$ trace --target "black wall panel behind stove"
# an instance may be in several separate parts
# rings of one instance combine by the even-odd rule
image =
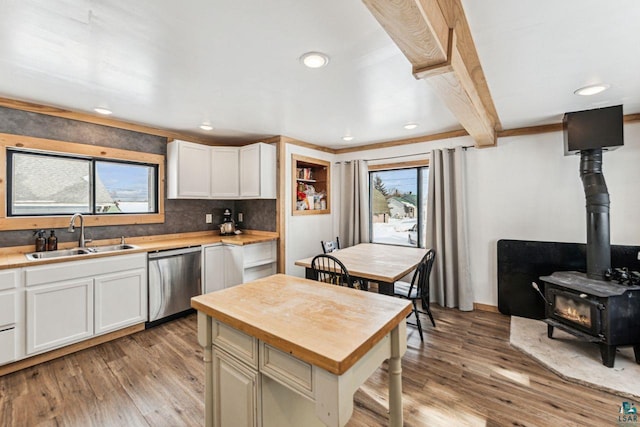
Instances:
[[[498,240],[497,248],[498,278],[498,306],[500,313],[535,319],[545,319],[545,309],[544,302],[539,294],[532,288],[531,283],[535,281],[544,294],[544,284],[538,278],[559,271],[586,271],[586,244],[570,243],[509,240]],[[640,262],[637,258],[640,246],[611,245],[612,268],[626,267],[630,270],[640,271]]]

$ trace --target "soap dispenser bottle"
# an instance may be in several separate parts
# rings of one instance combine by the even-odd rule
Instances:
[[[47,240],[47,250],[49,251],[53,251],[57,250],[57,238],[55,235],[55,231],[51,229],[50,234],[50,235]]]
[[[46,240],[44,236],[44,230],[38,230],[33,233],[37,236],[35,240],[35,251],[38,252],[42,252],[46,251],[47,246],[46,245]]]

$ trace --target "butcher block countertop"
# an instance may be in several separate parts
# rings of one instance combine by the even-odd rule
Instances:
[[[38,260],[28,260],[24,254],[34,252],[34,245],[16,247],[0,248],[0,270],[4,269],[64,262],[119,255],[172,249],[220,243],[236,245],[244,245],[274,240],[278,240],[278,233],[248,230],[238,235],[222,236],[217,232],[210,231],[126,238],[126,243],[138,246],[138,248],[104,253],[88,254],[76,256],[62,257]],[[120,238],[89,242],[87,246],[120,244]],[[77,248],[77,241],[58,244],[60,249]]]
[[[282,274],[278,274],[248,283],[192,298],[191,303],[192,307],[203,313],[304,361],[337,375],[342,375],[398,324],[404,320],[412,309],[409,301],[383,295],[323,283]]]

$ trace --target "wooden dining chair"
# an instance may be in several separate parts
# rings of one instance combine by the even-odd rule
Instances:
[[[340,249],[340,244],[339,237],[336,237],[335,241],[321,241],[321,244],[324,255],[335,251]]]
[[[435,251],[431,248],[425,255],[417,266],[411,281],[411,283],[400,281],[394,282],[394,296],[411,300],[413,307],[412,311],[407,318],[413,314],[416,318],[416,323],[406,323],[418,328],[421,340],[424,341],[422,327],[419,316],[419,313],[428,315],[434,327],[436,326],[434,319],[429,307],[429,278],[435,259]],[[417,301],[421,302],[422,307],[426,312],[418,310]]]
[[[342,286],[354,287],[352,279],[343,263],[333,256],[326,254],[321,254],[314,257],[311,263],[314,279],[321,282]]]
[[[322,248],[324,254],[328,254],[336,251],[340,249],[340,244],[339,237],[336,236],[335,241],[321,241]],[[352,279],[352,283],[355,288],[362,290],[369,290],[369,281],[362,279]]]

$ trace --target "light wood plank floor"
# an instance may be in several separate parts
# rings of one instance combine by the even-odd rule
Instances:
[[[484,311],[467,313],[432,306],[437,329],[427,325],[424,345],[420,341],[416,328],[409,327],[408,350],[403,360],[404,417],[407,426],[617,426],[619,408],[624,398],[564,381],[508,344],[509,317]],[[5,376],[0,378],[0,426],[197,426],[203,424],[203,376],[202,351],[197,344],[195,314],[164,325]],[[356,394],[354,415],[348,425],[352,427],[387,425],[387,370],[383,365]]]

